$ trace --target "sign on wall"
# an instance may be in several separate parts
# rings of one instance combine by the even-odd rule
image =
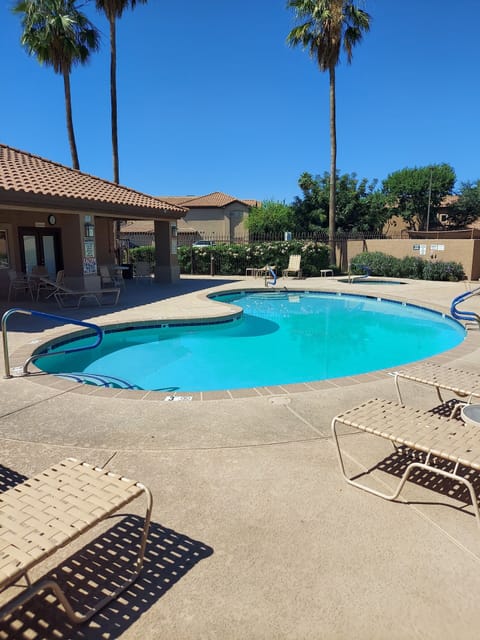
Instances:
[[[97,272],[97,265],[95,257],[87,257],[85,256],[83,260],[83,273],[86,274],[96,274]]]

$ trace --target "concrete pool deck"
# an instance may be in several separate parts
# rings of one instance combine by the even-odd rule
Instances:
[[[243,639],[290,639],[477,638],[480,619],[476,596],[480,587],[480,529],[455,487],[409,482],[402,501],[388,502],[347,485],[341,476],[330,432],[332,416],[373,396],[396,399],[393,380],[385,371],[369,375],[320,383],[315,387],[294,386],[206,396],[195,402],[166,402],[153,393],[102,390],[41,376],[0,379],[1,486],[36,473],[70,455],[143,481],[154,494],[153,522],[144,570],[137,583],[85,626],[72,627],[53,599],[38,597],[0,626],[0,638],[110,638],[186,640],[202,638]],[[261,287],[264,281],[252,278],[183,278],[177,286],[129,283],[116,308],[83,307],[68,312],[48,303],[3,305],[40,310],[106,325],[118,322],[219,316],[223,305],[206,300],[205,293],[220,289]],[[394,298],[447,310],[453,297],[465,291],[465,283],[408,282],[405,286],[363,285],[357,289],[331,278],[279,280],[277,288],[340,291]],[[399,465],[388,443],[344,429],[342,439],[353,472],[362,472],[383,459],[383,471],[376,471],[372,481],[382,488],[394,485]],[[13,365],[18,367],[25,352],[66,329],[24,316],[11,316],[9,342]],[[472,327],[464,344],[439,358],[460,367],[480,373],[480,334]],[[439,403],[433,390],[405,382],[405,403],[430,409]],[[480,313],[480,299],[474,298],[464,307]],[[79,553],[95,535],[79,541]],[[67,569],[74,549],[65,549]],[[57,566],[61,558],[53,556],[48,568]],[[94,569],[95,557],[84,553]]]

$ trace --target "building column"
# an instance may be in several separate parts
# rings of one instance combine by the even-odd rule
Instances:
[[[155,248],[155,271],[154,276],[156,282],[170,283],[177,282],[180,277],[180,272],[177,255],[177,226],[176,221],[162,221],[154,220],[154,226]]]

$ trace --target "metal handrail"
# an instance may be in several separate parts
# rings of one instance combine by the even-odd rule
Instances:
[[[265,286],[275,286],[277,281],[277,276],[275,271],[268,265],[266,266],[265,281]],[[268,280],[269,275],[271,276],[272,280]]]
[[[41,317],[77,325],[85,327],[94,330],[97,335],[96,342],[90,345],[83,346],[55,352],[34,354],[27,359],[23,366],[23,375],[28,374],[28,365],[36,359],[43,357],[58,355],[62,355],[94,348],[98,346],[103,340],[103,330],[95,324],[38,311],[13,308],[4,313],[1,320],[2,339],[3,343],[5,373],[4,378],[12,378],[10,371],[7,330],[7,321],[11,315],[18,313],[24,315]]]
[[[480,316],[474,312],[461,310],[456,309],[458,305],[471,297],[480,293],[480,287],[477,288],[459,295],[454,298],[451,304],[450,313],[455,319],[468,321],[473,320],[477,322],[480,328]]]

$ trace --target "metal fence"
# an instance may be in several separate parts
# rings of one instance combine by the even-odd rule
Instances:
[[[243,244],[274,242],[289,240],[297,240],[307,242],[319,242],[328,244],[329,240],[329,233],[321,231],[301,233],[292,233],[287,236],[283,233],[269,234],[252,234],[233,237],[229,235],[198,233],[194,232],[188,233],[179,232],[177,239],[179,246],[190,246],[200,240],[208,241],[217,244]],[[337,232],[334,237],[336,242],[349,240],[384,239],[392,239],[409,238],[409,233],[404,231],[396,234],[391,233],[387,234],[373,233],[347,233]]]

